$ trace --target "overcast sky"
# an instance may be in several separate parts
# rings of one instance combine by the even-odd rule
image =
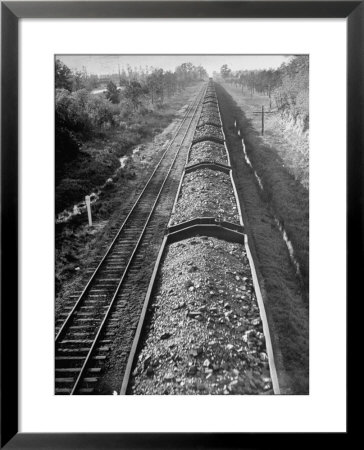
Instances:
[[[146,66],[165,69],[173,71],[177,66],[185,62],[190,62],[195,65],[202,65],[212,77],[212,71],[220,71],[220,67],[226,63],[233,71],[238,70],[246,70],[276,68],[280,66],[283,62],[289,62],[290,55],[57,55],[57,57],[72,70],[81,70],[84,66],[88,73],[100,74],[117,73],[119,63],[121,69],[129,65],[132,67]]]

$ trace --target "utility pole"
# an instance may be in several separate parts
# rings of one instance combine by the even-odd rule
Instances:
[[[272,114],[277,112],[279,111],[265,111],[264,105],[262,105],[261,111],[254,111],[253,114],[256,115],[261,115],[261,135],[264,135],[265,127],[265,115],[268,114]]]

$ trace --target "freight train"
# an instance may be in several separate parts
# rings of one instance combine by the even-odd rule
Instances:
[[[279,394],[279,388],[265,310],[242,218],[240,206],[235,187],[214,82],[210,80],[207,86],[199,119],[195,131],[166,232],[149,287],[123,384],[121,394],[143,395],[148,394],[208,394],[237,395]]]

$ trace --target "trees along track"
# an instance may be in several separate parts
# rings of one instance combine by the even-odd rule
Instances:
[[[55,382],[55,393],[64,395],[85,394],[92,394],[101,376],[102,366],[106,359],[112,341],[107,339],[105,329],[112,320],[112,312],[118,302],[123,300],[123,292],[127,297],[135,283],[133,276],[140,270],[145,254],[141,251],[142,243],[152,232],[150,225],[151,219],[163,192],[167,190],[165,184],[172,178],[180,151],[191,132],[191,126],[198,114],[206,89],[204,84],[196,98],[188,108],[177,130],[154,170],[97,267],[74,304],[66,307],[70,311],[61,315],[66,316],[62,323],[56,327],[55,350],[56,375]],[[177,165],[185,166],[182,158]]]

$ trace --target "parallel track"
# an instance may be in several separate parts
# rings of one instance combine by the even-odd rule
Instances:
[[[102,372],[102,366],[105,361],[112,342],[112,334],[105,333],[106,326],[113,322],[112,312],[125,290],[126,297],[132,288],[132,275],[141,267],[144,255],[140,249],[142,241],[148,238],[150,221],[167,182],[171,176],[180,150],[189,131],[204,96],[205,86],[193,103],[188,108],[174,136],[146,184],[118,231],[114,239],[80,295],[74,303],[67,306],[69,312],[63,313],[64,320],[58,327],[55,342],[56,374],[55,385],[55,393],[64,395],[83,394],[92,394]],[[173,143],[178,149],[173,153]]]

